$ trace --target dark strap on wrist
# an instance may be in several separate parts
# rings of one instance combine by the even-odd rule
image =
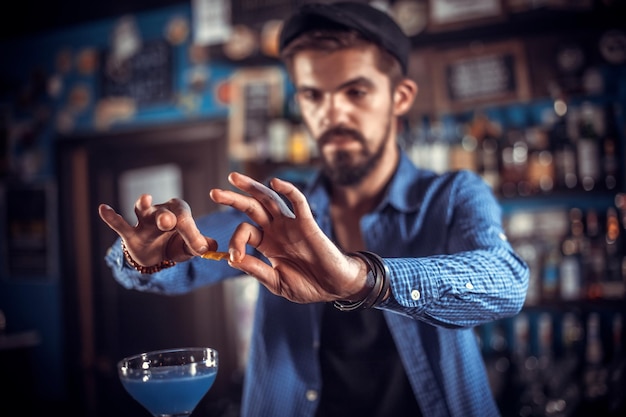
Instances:
[[[369,251],[348,252],[347,255],[357,257],[363,260],[366,264],[368,268],[368,280],[373,278],[374,285],[364,299],[354,302],[338,300],[333,303],[334,307],[342,311],[352,311],[376,307],[382,302],[389,289],[389,272],[381,257]]]

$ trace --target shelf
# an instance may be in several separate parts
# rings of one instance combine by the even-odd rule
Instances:
[[[574,33],[579,34],[586,31],[592,32],[612,28],[623,28],[623,23],[626,10],[626,5],[621,4],[609,8],[590,11],[568,11],[543,8],[530,11],[510,14],[503,20],[493,23],[473,26],[467,25],[462,29],[433,32],[423,32],[411,38],[413,47],[436,46],[460,41],[465,42],[477,40],[493,40],[501,38],[535,36],[554,34]]]
[[[522,309],[523,312],[545,312],[549,311],[558,312],[577,311],[581,312],[602,311],[621,311],[626,312],[626,299],[623,298],[619,299],[618,298],[612,299],[607,298],[605,299],[589,300],[585,299],[581,300],[570,300],[566,301],[562,300],[557,300],[548,302],[544,302],[534,305],[525,305]]]
[[[615,204],[615,196],[619,191],[613,193],[605,192],[590,192],[586,193],[582,192],[558,192],[547,194],[526,197],[506,198],[499,199],[504,215],[523,210],[541,210],[549,208],[572,208],[576,207],[583,210],[590,209],[604,209]]]

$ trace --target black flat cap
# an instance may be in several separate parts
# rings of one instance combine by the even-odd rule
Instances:
[[[365,3],[349,2],[342,1],[333,3],[311,3],[303,5],[284,24],[280,35],[279,46],[281,51],[300,34],[312,30],[319,29],[340,28],[353,29],[359,32],[367,39],[379,45],[393,55],[400,62],[404,75],[407,71],[408,61],[411,44],[410,40],[390,15]]]

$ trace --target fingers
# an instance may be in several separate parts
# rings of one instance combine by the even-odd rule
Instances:
[[[105,204],[100,204],[98,208],[99,215],[104,222],[113,230],[122,237],[126,236],[133,232],[133,227],[127,223],[125,219],[120,215],[111,207]]]
[[[312,216],[309,204],[304,195],[298,188],[291,183],[274,177],[270,182],[273,189],[282,194],[292,203],[293,209],[297,218],[307,218]]]
[[[264,202],[266,207],[276,205],[283,216],[294,219],[295,215],[280,196],[275,191],[256,181],[252,181],[251,184],[253,188],[261,193],[265,197],[262,201]]]
[[[222,190],[211,190],[211,197],[216,203],[228,205],[248,215],[253,221],[262,226],[267,224],[277,218],[295,219],[296,216],[276,191],[243,174],[232,172],[228,178],[230,183],[242,191],[250,195],[248,196],[234,192]],[[308,205],[302,194],[298,192],[294,186],[288,182],[274,179],[271,185],[280,184],[285,190],[289,190],[299,203],[303,209],[299,211],[305,215],[310,214]],[[296,190],[295,194],[292,190]],[[288,197],[292,203],[294,202]]]
[[[245,254],[246,250],[246,245],[249,245],[255,248],[259,247],[263,238],[263,232],[258,228],[248,223],[241,223],[234,232],[229,243],[229,251],[231,254],[231,260],[236,262],[241,261]]]
[[[187,248],[190,255],[200,255],[208,250],[216,250],[217,244],[213,239],[207,238],[201,234],[193,218],[190,207],[186,201],[178,198],[173,198],[164,203],[153,206],[154,214],[154,220],[159,230],[165,232],[176,230],[182,239]],[[142,196],[138,202],[140,206],[149,201]],[[146,208],[145,213],[151,212]]]
[[[183,199],[172,199],[162,204],[153,205],[151,195],[143,194],[137,200],[134,208],[138,221],[136,226],[129,225],[124,218],[113,210],[110,206],[103,204],[99,206],[100,217],[129,244],[133,240],[137,239],[154,241],[164,233],[176,231],[180,238],[175,239],[169,239],[170,242],[181,242],[168,246],[164,251],[171,252],[171,256],[186,256],[199,255],[209,250],[217,250],[217,242],[201,234],[193,218],[188,204]]]
[[[238,226],[233,235],[229,244],[229,249],[230,257],[228,261],[230,266],[256,278],[260,282],[273,292],[276,292],[276,272],[272,266],[254,256],[247,256],[245,251],[248,244],[253,247],[257,248],[261,243],[263,238],[263,232],[258,228],[248,223],[243,223]]]

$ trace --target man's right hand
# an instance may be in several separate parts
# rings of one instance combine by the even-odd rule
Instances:
[[[192,216],[190,207],[185,201],[175,198],[161,204],[152,205],[152,196],[145,194],[139,197],[135,204],[135,213],[138,220],[136,225],[132,226],[119,214],[112,208],[104,203],[99,206],[99,214],[103,221],[122,238],[130,255],[135,262],[144,266],[150,266],[158,264],[163,260],[186,261],[209,250],[217,250],[217,242],[210,238],[203,236],[198,229]]]

